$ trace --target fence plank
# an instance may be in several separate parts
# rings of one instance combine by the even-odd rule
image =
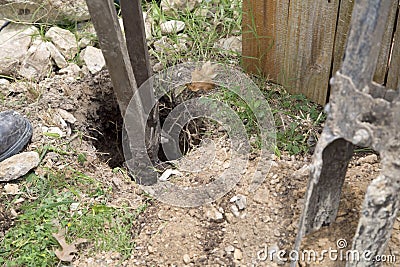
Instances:
[[[337,71],[338,71],[342,63],[345,47],[350,26],[351,17],[354,5],[354,0],[340,0],[340,6],[335,36],[335,41],[333,57],[332,75]]]
[[[392,2],[388,20],[385,27],[385,32],[381,44],[381,46],[375,73],[373,80],[378,83],[384,85],[385,83],[385,79],[387,75],[389,58],[391,50],[392,45],[393,33],[396,22],[397,8],[399,4],[399,0],[391,0]],[[384,1],[390,1],[386,0]]]
[[[263,1],[253,0],[243,0],[243,66],[249,71],[258,74],[267,73],[269,78],[277,82],[283,74],[283,63],[282,56],[285,52],[286,43],[288,10],[289,0],[267,0]]]
[[[283,83],[291,93],[303,93],[309,98],[321,104],[325,104],[327,95],[327,91],[331,68],[331,62],[334,44],[334,40],[337,16],[339,4],[339,0],[333,1],[296,0],[290,1],[289,14],[287,44],[285,58],[285,66],[284,70],[287,78]]]
[[[396,31],[394,35],[394,39],[392,53],[391,58],[388,75],[387,82],[387,88],[400,90],[400,13],[399,13],[397,18],[397,22]]]

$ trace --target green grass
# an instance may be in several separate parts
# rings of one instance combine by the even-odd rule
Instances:
[[[60,263],[54,253],[54,249],[60,249],[59,245],[52,235],[62,229],[66,229],[66,240],[70,243],[79,238],[84,238],[88,240],[87,254],[102,251],[112,251],[119,252],[122,259],[129,258],[134,245],[132,241],[132,230],[137,216],[146,209],[147,203],[134,210],[127,206],[115,207],[108,206],[108,200],[112,188],[105,188],[101,183],[86,175],[72,169],[68,169],[64,172],[55,173],[50,171],[43,177],[31,173],[25,177],[23,182],[19,184],[24,198],[29,197],[33,201],[25,200],[19,210],[20,214],[16,220],[16,225],[10,229],[0,243],[0,266],[54,266]],[[5,199],[1,199],[1,203],[8,203],[8,208],[12,208],[16,199],[21,196],[17,196],[9,202]],[[78,210],[71,210],[71,203],[79,203]]]
[[[276,153],[278,157],[281,153],[281,151],[285,151],[292,155],[304,154],[310,151],[310,146],[309,141],[318,139],[318,132],[321,128],[321,123],[325,120],[326,116],[322,111],[322,107],[306,99],[305,95],[291,95],[287,93],[281,88],[279,92],[269,88],[262,90],[270,106],[272,114],[274,118],[276,129]],[[248,105],[255,105],[255,103],[247,103],[231,91],[222,89],[212,97],[230,105],[235,111],[244,124],[247,132],[248,136],[254,136],[257,138],[251,138],[251,144],[254,149],[260,149],[260,140],[257,119],[251,110],[256,110]]]
[[[153,43],[162,37],[159,24],[168,20],[179,20],[185,22],[185,28],[183,32],[178,34],[174,33],[167,36],[172,44],[178,46],[183,36],[186,40],[187,49],[171,48],[169,50],[160,52],[150,49],[150,54],[154,57],[166,67],[185,61],[213,60],[232,62],[232,57],[236,57],[237,64],[239,61],[239,55],[220,50],[214,46],[221,38],[234,35],[240,35],[241,27],[241,2],[237,0],[231,1],[222,0],[217,5],[210,1],[204,1],[193,11],[183,10],[185,11],[177,11],[172,14],[165,14],[155,1],[143,5],[143,9],[153,18],[155,27],[153,27],[153,36],[150,41],[150,46],[153,47]],[[202,14],[201,10],[213,10],[213,16]],[[235,20],[233,18],[235,13]]]

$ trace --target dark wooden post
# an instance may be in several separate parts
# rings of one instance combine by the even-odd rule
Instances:
[[[148,105],[151,110],[147,120],[146,131],[146,146],[148,154],[153,162],[157,161],[160,137],[159,117],[158,108],[158,103],[154,102],[155,99],[152,80],[147,81],[152,75],[152,69],[150,64],[147,45],[143,18],[143,14],[140,0],[121,0],[121,12],[123,20],[127,47],[130,60],[138,88],[140,88],[139,92],[142,105]]]
[[[129,123],[129,127],[125,129],[125,137],[129,139],[128,151],[124,151],[125,155],[131,169],[151,169],[151,163],[157,160],[158,142],[159,138],[157,105],[147,118],[146,114],[147,110],[153,106],[155,102],[152,83],[144,83],[147,85],[138,93],[138,87],[135,75],[138,76],[141,85],[148,79],[151,74],[147,51],[143,20],[141,13],[139,1],[123,1],[124,5],[127,10],[125,14],[127,18],[126,30],[132,22],[131,15],[136,23],[133,28],[128,30],[130,49],[131,50],[128,55],[128,49],[119,24],[113,0],[86,0],[87,5],[89,10],[110,75],[121,112],[124,121],[128,112],[130,115],[128,124],[125,120],[125,128]],[[155,182],[153,177],[135,177],[139,183],[150,184]],[[131,59],[129,55],[133,55]]]

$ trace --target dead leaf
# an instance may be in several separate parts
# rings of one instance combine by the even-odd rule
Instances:
[[[55,253],[58,259],[65,262],[71,262],[78,251],[76,247],[75,246],[88,241],[85,239],[80,238],[68,245],[65,239],[65,231],[61,229],[58,233],[54,233],[52,234],[59,244],[61,246],[62,250],[55,250]]]
[[[208,91],[213,89],[215,88],[215,84],[211,83],[199,82],[191,82],[193,83],[186,84],[187,88],[191,90],[192,91],[196,92],[200,90]]]
[[[213,80],[217,75],[216,71],[218,67],[217,63],[213,65],[209,60],[208,62],[204,63],[201,69],[195,69],[191,74],[192,76],[191,83],[186,84],[187,88],[193,91],[205,90],[205,91],[214,89],[215,88],[215,84]]]

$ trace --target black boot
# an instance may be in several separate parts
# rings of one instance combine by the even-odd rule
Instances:
[[[32,127],[29,121],[25,118],[15,111],[11,110],[8,111],[0,112],[0,161],[5,159],[20,152],[27,144],[31,138],[33,132]]]

